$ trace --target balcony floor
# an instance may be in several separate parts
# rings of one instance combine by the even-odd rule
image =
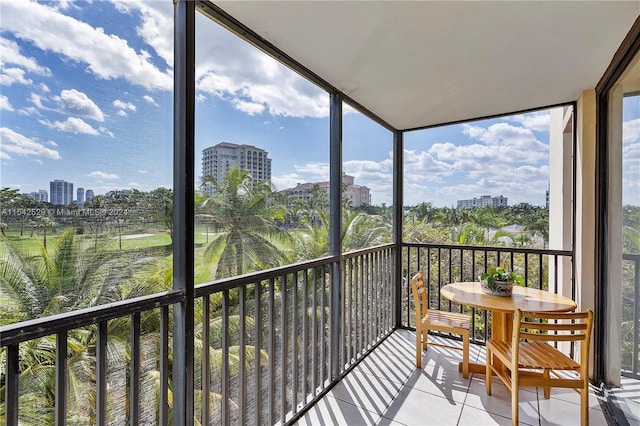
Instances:
[[[457,367],[462,352],[433,346],[423,353],[423,369],[416,369],[414,356],[415,332],[398,329],[298,421],[297,425],[487,425],[495,424],[510,425],[510,395],[506,387],[494,377],[493,396],[487,396],[485,392],[485,376],[481,374],[472,374],[465,380]],[[545,400],[541,390],[529,387],[520,391],[520,423],[528,425],[579,425],[579,395],[571,389],[553,389],[550,400]],[[607,425],[597,396],[593,393],[590,398],[590,425]],[[483,363],[485,352],[483,346],[471,345],[470,361]]]

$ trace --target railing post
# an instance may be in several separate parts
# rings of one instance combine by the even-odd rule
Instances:
[[[68,344],[67,339],[68,335],[67,331],[62,331],[56,334],[56,347],[55,370],[55,426],[62,426],[66,425],[67,405],[67,387],[68,381],[67,374],[67,366]]]
[[[19,344],[13,344],[8,346],[6,350],[5,393],[5,421],[7,425],[18,425],[19,391]]]
[[[331,315],[330,324],[330,352],[331,380],[338,379],[340,372],[340,347],[342,340],[341,334],[342,328],[342,268],[342,242],[341,238],[342,220],[342,98],[341,93],[331,93],[330,100],[330,184],[329,199],[330,221],[330,255],[339,257],[332,265],[331,277],[330,308]]]
[[[404,133],[401,131],[394,131],[393,156],[393,239],[395,246],[395,252],[393,270],[393,279],[395,284],[394,301],[394,323],[396,328],[402,326],[402,252],[403,226],[403,137]]]
[[[174,178],[174,200],[173,273],[173,289],[185,291],[182,301],[174,306],[173,347],[173,425],[192,425],[194,417],[194,255],[194,152],[195,66],[195,2],[186,0],[174,0],[174,140],[173,172]]]

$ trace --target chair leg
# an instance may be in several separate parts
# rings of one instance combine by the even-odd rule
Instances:
[[[420,327],[418,326],[416,329],[416,367],[421,370],[422,349],[422,345],[421,338],[422,332]]]
[[[544,397],[545,399],[549,399],[550,397],[550,387],[548,386],[546,386],[543,388],[544,392]],[[545,369],[544,371],[543,369],[543,375],[544,379],[548,382],[550,377],[550,373],[549,370]]]
[[[581,391],[581,426],[587,426],[589,423],[589,385],[587,380],[585,383]]]
[[[469,372],[469,335],[468,333],[463,335],[463,376],[464,378],[468,378]]]
[[[427,328],[423,328],[423,347],[424,351],[428,350],[428,334],[429,330]]]
[[[512,381],[511,397],[512,411],[512,425],[517,426],[519,421],[519,388],[518,384]]]
[[[491,352],[487,347],[486,356],[486,367],[485,376],[486,390],[486,394],[490,396],[492,392],[492,381],[491,379],[492,375],[491,366],[492,360],[492,356]]]

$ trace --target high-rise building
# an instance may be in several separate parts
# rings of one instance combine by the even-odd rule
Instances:
[[[241,145],[227,142],[223,142],[214,146],[203,149],[202,168],[203,177],[209,175],[213,176],[221,185],[224,177],[232,166],[236,166],[241,170],[247,170],[251,175],[255,181],[271,181],[271,159],[268,158],[268,153],[264,150],[251,145]],[[214,195],[215,191],[212,185],[205,186],[205,192],[210,195]]]
[[[94,191],[90,189],[87,189],[85,193],[85,202],[88,201],[89,201],[94,198]]]
[[[35,200],[46,202],[48,202],[48,192],[45,190],[40,190],[36,192],[27,193],[23,194]]]
[[[58,205],[69,205],[73,200],[73,183],[62,180],[55,180],[50,183],[50,200],[51,204]]]
[[[77,195],[76,200],[79,205],[83,205],[84,203],[84,197],[85,193],[84,188],[79,187],[77,190]]]
[[[493,207],[508,207],[508,198],[501,195],[496,197],[492,197],[491,195],[482,195],[478,198],[463,200],[457,200],[457,208],[462,209],[466,209],[483,208],[488,206]]]

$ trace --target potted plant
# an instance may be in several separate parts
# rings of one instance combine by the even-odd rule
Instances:
[[[504,296],[511,296],[512,290],[514,284],[522,286],[524,285],[524,277],[512,271],[508,271],[505,265],[498,267],[492,267],[480,275],[481,287],[484,292],[491,295]]]

